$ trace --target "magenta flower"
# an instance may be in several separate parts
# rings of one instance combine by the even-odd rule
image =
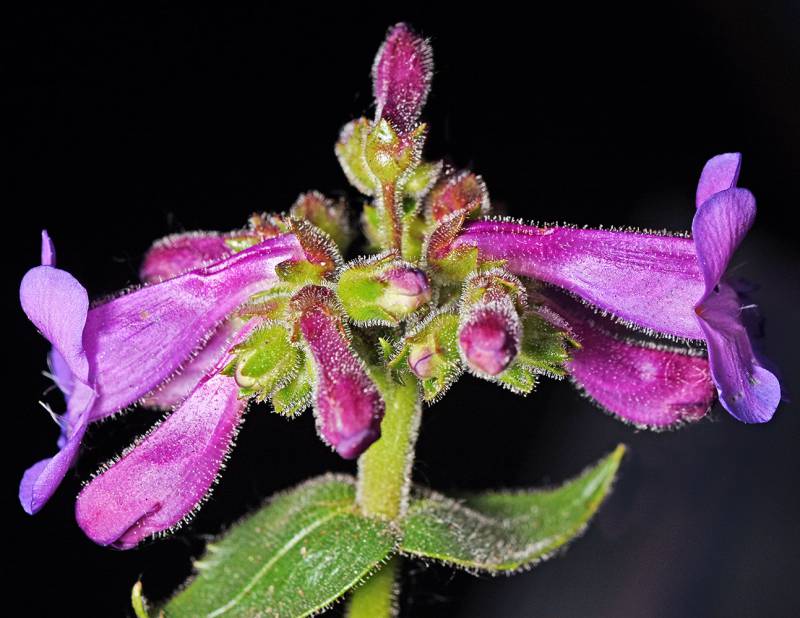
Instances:
[[[334,293],[328,288],[317,286],[306,286],[292,298],[292,305],[299,314],[299,323],[302,334],[312,355],[318,376],[314,398],[317,424],[321,437],[346,459],[352,459],[358,456],[371,444],[380,437],[380,424],[384,414],[385,405],[375,385],[369,377],[363,364],[350,347],[349,337],[339,312],[335,306]]]
[[[143,286],[91,305],[85,287],[55,264],[55,250],[47,232],[42,233],[41,264],[27,272],[19,288],[23,311],[52,345],[48,360],[53,379],[66,398],[56,453],[25,471],[18,496],[28,514],[41,510],[75,462],[88,426],[138,403],[167,411],[163,419],[87,482],[76,499],[77,524],[95,543],[126,549],[179,527],[197,511],[217,480],[250,401],[270,401],[275,412],[289,418],[312,406],[320,439],[345,459],[354,459],[376,444],[360,462],[354,516],[379,516],[401,532],[408,507],[411,465],[422,405],[435,403],[466,372],[528,396],[543,377],[569,378],[602,408],[635,426],[662,429],[704,417],[717,394],[727,411],[745,423],[770,420],[781,396],[777,378],[759,363],[744,326],[741,301],[724,277],[728,263],[753,221],[756,203],[749,192],[736,186],[741,156],[729,153],[710,160],[701,174],[691,238],[617,231],[528,226],[504,221],[474,220],[491,212],[488,188],[480,175],[423,159],[427,126],[419,121],[433,75],[430,44],[402,23],[390,29],[371,69],[377,117],[356,119],[343,129],[335,150],[348,179],[369,198],[360,217],[371,255],[345,262],[342,253],[354,238],[345,200],[333,201],[314,191],[301,194],[285,214],[254,214],[248,228],[228,233],[200,232],[173,235],[154,243],[139,270]],[[632,340],[627,326],[680,341],[704,341],[707,351]]]
[[[698,354],[682,348],[632,340],[627,329],[609,318],[601,315],[565,294],[551,289],[542,296],[543,304],[563,321],[556,324],[568,329],[579,344],[578,348],[571,351],[566,367],[575,385],[601,407],[622,420],[641,428],[662,429],[697,420],[705,415],[713,403],[715,392],[707,359]]]
[[[711,373],[722,404],[735,418],[748,423],[769,421],[780,401],[780,388],[777,378],[760,364],[753,350],[741,317],[742,308],[735,291],[723,278],[730,258],[751,226],[755,215],[755,200],[750,192],[736,187],[741,156],[737,154],[724,154],[709,160],[704,169],[697,189],[697,208],[692,227],[692,238],[606,230],[595,230],[560,227],[537,227],[499,221],[484,221],[468,224],[453,246],[475,245],[483,259],[504,261],[512,272],[563,288],[587,303],[638,329],[682,339],[704,340],[707,346]]]
[[[101,303],[90,309],[86,291],[73,276],[52,266],[54,252],[47,236],[43,234],[43,265],[30,270],[23,279],[19,295],[26,314],[53,346],[51,365],[57,383],[67,397],[67,412],[59,418],[62,429],[58,455],[39,462],[26,471],[20,487],[20,501],[28,513],[37,512],[52,495],[74,460],[88,423],[107,417],[146,397],[169,382],[185,365],[206,364],[203,370],[193,372],[199,382],[182,382],[178,390],[169,389],[166,405],[173,405],[188,396],[183,405],[189,405],[198,387],[227,350],[225,330],[218,329],[253,295],[271,288],[277,280],[275,269],[279,263],[303,257],[302,249],[293,235],[286,235],[263,242],[241,252],[178,274],[177,269],[190,265],[185,259],[187,242],[175,244],[175,251],[156,249],[160,257],[147,260],[161,275],[173,277]],[[208,413],[225,416],[226,412],[219,399],[201,397],[215,408]],[[114,474],[125,458],[94,480],[99,483],[105,474]],[[146,444],[165,432],[157,430],[141,444]],[[178,421],[170,421],[161,427],[171,427]],[[207,255],[198,249],[197,256]]]

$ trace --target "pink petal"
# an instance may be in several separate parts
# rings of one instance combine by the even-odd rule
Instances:
[[[640,427],[665,428],[682,422],[695,421],[704,416],[713,402],[714,392],[707,359],[680,351],[633,342],[625,338],[619,326],[572,300],[556,293],[548,292],[549,306],[566,320],[582,347],[571,352],[571,360],[566,364],[576,384],[599,405],[621,419]]]
[[[221,355],[231,347],[241,327],[240,323],[236,320],[227,320],[219,328],[210,338],[204,347],[198,351],[196,355],[186,362],[180,373],[142,400],[142,405],[168,410],[172,409],[184,401],[204,376],[208,375]]]
[[[714,194],[735,187],[739,175],[742,157],[740,153],[726,153],[714,157],[707,162],[701,174],[696,193],[696,204],[698,208]]]
[[[89,384],[89,368],[82,340],[89,305],[87,292],[75,278],[65,271],[49,266],[39,266],[28,271],[21,282],[20,291],[20,301],[23,309],[30,320],[59,353],[64,363],[77,379]]]
[[[41,235],[41,265],[46,266],[55,266],[56,262],[56,254],[54,245],[46,230],[42,230]]]
[[[168,236],[154,243],[145,256],[140,271],[140,277],[144,282],[149,283],[167,280],[208,263],[219,260],[231,254],[231,250],[226,244],[223,236],[213,232],[191,232]]]
[[[483,260],[507,260],[507,268],[516,274],[542,280],[567,290],[599,308],[636,326],[662,333],[690,339],[700,339],[704,335],[694,318],[693,307],[703,294],[704,286],[692,239],[628,232],[557,227],[544,228],[497,221],[482,221],[468,224],[454,245],[476,245]]]
[[[228,316],[246,302],[253,294],[269,289],[277,280],[274,268],[283,261],[303,258],[302,249],[293,235],[285,235],[269,240],[215,263],[163,282],[145,287],[96,307],[89,311],[84,337],[84,341],[94,374],[99,395],[90,420],[97,420],[133,403],[172,377]]]
[[[220,374],[203,380],[181,406],[128,453],[91,481],[77,497],[76,518],[81,528],[96,543],[126,549],[133,547],[146,537],[173,528],[190,516],[211,489],[220,471],[220,467],[229,449],[246,406],[246,401],[238,398],[238,387],[233,378]]]

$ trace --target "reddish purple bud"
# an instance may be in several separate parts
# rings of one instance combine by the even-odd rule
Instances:
[[[376,119],[385,118],[403,135],[412,129],[416,123],[428,94],[433,71],[432,51],[428,41],[414,33],[407,25],[400,23],[390,29],[384,42],[377,54],[372,68],[373,88],[376,104]]]
[[[306,286],[292,298],[292,308],[299,314],[299,328],[313,358],[316,372],[315,410],[318,430],[323,440],[334,448],[344,459],[355,459],[380,437],[380,426],[385,407],[383,400],[375,385],[369,377],[362,362],[350,346],[350,339],[335,305],[333,290],[319,286]]]
[[[488,214],[490,205],[488,191],[484,182],[480,176],[463,170],[462,172],[448,174],[439,179],[427,197],[425,203],[425,210],[426,218],[431,221],[440,221],[455,212],[464,211],[467,216],[474,213],[484,215]]]
[[[507,302],[497,301],[477,305],[470,311],[462,322],[459,332],[459,346],[467,365],[478,373],[494,377],[506,370],[518,353],[521,334],[521,325],[515,309],[509,299]]]

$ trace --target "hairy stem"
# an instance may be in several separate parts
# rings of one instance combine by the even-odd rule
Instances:
[[[381,206],[384,214],[385,224],[389,224],[386,232],[388,248],[393,249],[400,252],[402,247],[402,223],[398,212],[397,197],[397,187],[395,183],[383,183],[381,189]]]
[[[421,413],[421,405],[416,381],[409,376],[404,384],[396,384],[384,374],[376,372],[373,376],[386,402],[386,411],[381,426],[382,436],[359,459],[358,471],[357,502],[365,514],[395,521],[404,515],[407,507],[415,448]],[[389,618],[396,615],[395,600],[399,584],[396,580],[401,559],[396,556],[360,588],[353,593],[347,613],[348,618]]]
[[[403,516],[406,510],[415,447],[420,419],[421,408],[416,381],[409,376],[404,384],[393,384],[388,377],[375,375],[376,381],[386,403],[385,415],[381,425],[381,437],[359,458],[357,501],[364,513],[392,520]]]
[[[391,618],[397,615],[397,599],[396,588],[400,561],[400,557],[394,557],[368,580],[364,585],[357,589],[351,597],[347,609],[346,618]]]

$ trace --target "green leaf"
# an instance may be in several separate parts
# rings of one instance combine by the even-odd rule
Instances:
[[[349,477],[327,475],[305,483],[291,491],[274,498],[263,508],[236,525],[221,538],[208,546],[207,554],[194,564],[198,572],[195,579],[163,607],[166,618],[193,618],[274,616],[298,617],[311,615],[324,609],[371,573],[394,552],[396,541],[388,523],[361,515],[355,504],[355,489]]]
[[[508,572],[527,567],[548,557],[582,532],[609,492],[625,450],[621,444],[616,450],[572,480],[555,489],[520,492],[496,492],[473,496],[458,501],[430,493],[412,501],[403,527],[404,535],[400,550],[406,555],[433,559],[469,569],[493,572]]]

